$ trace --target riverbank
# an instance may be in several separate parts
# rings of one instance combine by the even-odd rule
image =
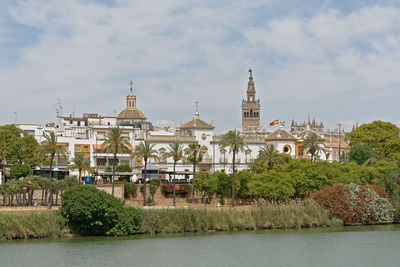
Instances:
[[[302,201],[292,201],[285,203],[263,203],[245,208],[241,207],[233,209],[229,208],[183,208],[139,209],[142,218],[141,229],[141,233],[146,234],[169,233],[222,231],[254,230],[261,229],[281,229],[338,226],[343,225],[342,221],[337,219],[330,219],[327,211],[323,209],[315,202],[311,200],[306,200]],[[71,235],[71,232],[64,218],[56,211],[38,211],[29,213],[5,213],[0,214],[0,239],[56,238]]]
[[[22,213],[5,213],[0,214],[0,239],[5,239],[9,240],[14,239],[43,238],[58,238],[66,236],[69,232],[69,229],[66,224],[66,220],[56,211],[36,211],[38,212]]]

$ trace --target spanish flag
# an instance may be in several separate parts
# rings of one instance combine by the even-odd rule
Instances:
[[[273,126],[281,123],[280,122],[279,120],[275,120],[273,121],[268,125]]]

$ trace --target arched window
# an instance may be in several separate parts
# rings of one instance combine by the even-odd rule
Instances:
[[[250,110],[250,117],[253,117],[253,110]]]
[[[159,157],[160,163],[165,163],[167,162],[166,149],[164,148],[160,148],[159,151]]]

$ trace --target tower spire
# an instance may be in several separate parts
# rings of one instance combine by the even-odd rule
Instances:
[[[130,92],[127,96],[126,99],[127,105],[127,109],[136,109],[136,97],[133,93],[133,83],[131,79],[130,84]]]
[[[196,99],[195,104],[196,104],[195,115],[195,119],[199,119],[198,105],[198,101]]]
[[[130,95],[133,95],[133,83],[131,79],[130,84]]]

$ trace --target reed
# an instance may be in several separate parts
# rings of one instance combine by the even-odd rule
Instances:
[[[39,212],[8,214],[0,214],[0,239],[5,239],[9,240],[14,239],[41,238],[58,238],[64,236],[68,229],[65,222],[65,219],[55,211],[42,211],[44,212]]]
[[[259,202],[247,209],[205,208],[146,209],[141,210],[143,219],[142,224],[142,232],[151,234],[162,233],[197,232],[214,231],[254,230],[259,229],[278,229],[333,226],[342,225],[342,221],[337,219],[330,219],[328,212],[311,199],[304,200],[293,200],[286,202]]]

